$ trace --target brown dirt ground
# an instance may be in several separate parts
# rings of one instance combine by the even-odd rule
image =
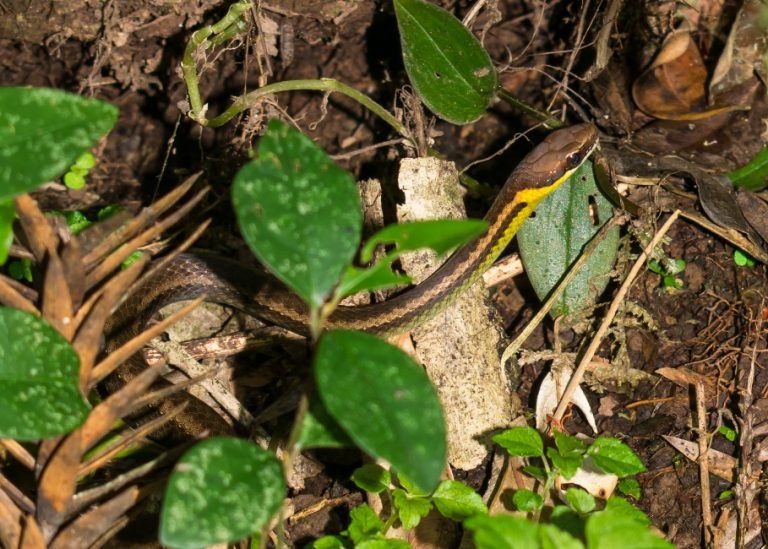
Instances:
[[[209,0],[181,3],[154,0],[106,1],[3,0],[0,4],[0,85],[50,86],[104,99],[120,107],[120,121],[97,153],[99,162],[85,191],[70,192],[48,189],[35,195],[45,208],[93,210],[117,202],[135,211],[194,171],[203,170],[215,193],[210,203],[216,223],[201,245],[242,252],[227,201],[228,183],[257,139],[267,117],[287,113],[331,154],[347,153],[392,138],[386,126],[349,100],[332,95],[324,113],[321,95],[297,92],[271,99],[221,129],[202,129],[182,116],[179,106],[186,94],[178,69],[183,48],[193,29],[222,17],[228,4]],[[765,267],[737,268],[731,258],[733,246],[687,222],[679,221],[668,235],[667,256],[686,260],[682,289],[672,292],[660,290],[658,275],[644,271],[627,300],[646,311],[654,325],[625,321],[629,366],[650,373],[661,367],[685,367],[705,376],[717,387],[708,403],[707,428],[711,433],[721,421],[732,426],[744,417],[739,407],[740,388],[756,347],[755,424],[766,420],[765,320]],[[254,51],[259,35],[254,31],[235,46],[210,56],[200,86],[211,116],[224,110],[233,96],[259,86],[260,82],[326,76],[348,83],[389,107],[395,105],[395,92],[407,82],[398,52],[393,11],[390,2],[345,0],[294,0],[261,4],[263,16],[283,29],[282,41],[276,42],[278,56],[263,57],[260,67]],[[697,547],[703,542],[699,470],[663,441],[662,434],[696,441],[695,406],[691,389],[658,377],[635,386],[608,384],[589,392],[602,434],[624,439],[639,455],[649,470],[639,477],[644,494],[638,505],[650,515],[655,525],[679,547]],[[574,120],[574,109],[557,92],[579,17],[580,2],[560,2],[541,14],[532,2],[489,2],[499,10],[484,39],[494,61],[514,67],[501,75],[504,88],[539,107],[566,107]],[[343,529],[346,509],[362,501],[346,480],[358,457],[330,452],[316,456],[326,467],[307,478],[305,488],[292,496],[297,511],[325,498],[338,503],[291,527],[288,537],[297,542]],[[464,127],[435,122],[436,148],[461,166],[495,152],[516,132],[531,127],[531,120],[500,104],[479,121]],[[520,329],[538,306],[526,281],[519,279],[496,291],[511,334]],[[360,178],[388,176],[398,149],[378,148],[339,158],[339,163]],[[602,125],[606,134],[618,137],[616,120],[628,120],[634,129],[639,123],[637,113],[615,112],[595,99],[594,87],[570,81],[588,102],[575,102],[588,118],[607,112],[612,123]],[[643,57],[635,49],[657,47],[657,37],[639,32],[635,36],[650,40],[646,46],[623,44],[614,59],[627,82],[636,76]],[[487,183],[501,184],[521,149],[517,147],[494,162],[481,165],[471,173]],[[743,143],[758,143],[759,117],[737,114],[723,131]],[[733,167],[756,150],[752,145],[715,154],[714,165]],[[714,512],[733,507],[733,498],[718,499],[718,494],[734,485],[711,476]],[[529,405],[539,370],[529,367],[520,376],[519,395]],[[618,30],[626,34],[645,4],[636,1],[621,18]],[[551,324],[531,337],[526,347],[539,349],[553,341]],[[739,458],[739,445],[715,435],[712,447]],[[462,17],[474,3],[467,0],[440,0],[441,4]],[[579,74],[589,66],[594,54],[587,47],[571,69]],[[576,346],[582,338],[567,330],[559,336],[566,348]],[[587,431],[578,414],[564,425],[570,432]],[[477,488],[485,484],[485,467],[467,476]],[[494,14],[484,10],[474,29],[481,30]],[[600,356],[610,359],[617,345],[601,348]],[[754,454],[748,457],[757,476],[762,472]],[[293,43],[293,59],[285,59],[288,42]],[[600,29],[589,27],[589,38]]]

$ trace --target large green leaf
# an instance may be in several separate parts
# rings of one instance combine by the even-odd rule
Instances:
[[[329,295],[354,255],[360,240],[362,220],[359,198],[353,177],[333,163],[326,153],[305,135],[277,120],[271,120],[267,132],[260,141],[258,158],[245,165],[236,176],[233,187],[233,203],[241,230],[252,251],[269,269],[302,297],[312,308],[317,309]]]
[[[725,174],[731,181],[735,187],[740,187],[746,190],[756,192],[765,189],[768,184],[768,146],[761,149],[748,163],[734,171]]]
[[[359,447],[374,457],[384,458],[400,473],[406,476],[421,489],[431,491],[437,484],[446,459],[446,437],[442,411],[435,391],[421,367],[399,349],[373,336],[359,332],[340,330],[323,335],[317,350],[315,369],[318,391],[329,412]]]
[[[169,479],[160,519],[160,540],[162,544],[180,548],[198,548],[218,543],[235,542],[259,530],[279,508],[286,494],[286,488],[281,464],[274,455],[245,440],[232,438],[218,437],[200,442],[184,454],[175,467]]]
[[[468,123],[480,117],[494,97],[497,87],[497,75],[489,56],[477,39],[452,15],[441,8],[420,0],[395,0],[394,4],[399,28],[405,68],[415,89],[427,106],[436,114],[447,121],[459,124]]]
[[[118,110],[114,106],[97,100],[80,97],[63,91],[43,88],[8,87],[0,89],[0,200],[12,198],[64,173],[86,149],[93,146],[99,138],[109,132],[117,120]]]
[[[543,301],[576,260],[584,246],[612,216],[612,206],[599,191],[595,183],[591,162],[585,162],[571,177],[576,179],[570,184],[563,184],[542,202],[536,210],[535,215],[524,223],[517,235],[520,254],[526,271],[536,293]],[[616,256],[619,240],[619,229],[610,231],[557,301],[550,312],[553,317],[566,316],[593,303],[606,287]]]
[[[68,342],[53,328],[43,320],[28,313],[14,309],[0,307],[0,401],[2,408],[0,415],[0,436],[22,440],[37,440],[67,433],[81,424],[88,415],[89,408],[78,388],[79,358]]]

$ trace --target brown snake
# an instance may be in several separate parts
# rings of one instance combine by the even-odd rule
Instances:
[[[597,145],[597,130],[591,124],[581,124],[553,132],[521,161],[513,171],[485,217],[490,227],[485,233],[461,248],[428,278],[419,285],[384,302],[354,307],[339,306],[328,319],[326,327],[355,329],[381,334],[390,334],[409,329],[429,318],[444,308],[479,278],[498,257],[523,223],[543,199],[562,183],[587,159]],[[160,308],[173,302],[201,297],[240,309],[265,321],[304,335],[308,333],[308,309],[299,298],[274,279],[230,259],[207,253],[184,253],[170,261],[166,266],[143,281],[139,289],[132,293],[116,313],[111,324],[116,335],[108,340],[108,350],[136,335]],[[121,377],[133,377],[143,361],[133,360]]]

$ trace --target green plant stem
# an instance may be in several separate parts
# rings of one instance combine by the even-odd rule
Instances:
[[[560,128],[564,126],[564,124],[550,114],[537,109],[528,103],[516,97],[502,89],[497,90],[497,96],[511,105],[515,108],[543,123],[546,128],[551,130]]]
[[[240,113],[254,104],[263,97],[275,93],[291,91],[312,91],[337,92],[347,96],[356,101],[388,123],[395,131],[405,138],[411,140],[410,134],[401,122],[380,105],[361,92],[337,80],[330,78],[323,78],[319,79],[293,80],[273,83],[265,86],[236,99],[230,107],[222,114],[203,123],[209,127],[218,127],[224,124]]]
[[[187,87],[190,105],[190,117],[204,125],[205,117],[198,84],[195,54],[200,48],[205,49],[209,46],[208,39],[213,35],[224,33],[232,36],[230,27],[237,24],[243,13],[252,7],[250,0],[240,0],[230,6],[225,16],[215,24],[204,27],[194,32],[185,49],[181,64],[182,73]]]

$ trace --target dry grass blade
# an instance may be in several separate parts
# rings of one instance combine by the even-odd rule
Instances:
[[[50,549],[68,549],[72,547],[89,547],[111,529],[112,525],[134,505],[142,498],[142,491],[134,486],[123,491],[105,503],[91,509],[79,517],[65,528],[53,541],[50,545]]]
[[[40,313],[33,303],[27,299],[11,285],[6,277],[0,275],[0,304],[9,307],[21,310],[39,317]]]
[[[38,482],[37,505],[37,511],[36,515],[41,527],[47,538],[51,537],[63,522],[71,500],[76,488],[76,473],[79,467],[81,455],[80,448],[80,430],[76,430],[65,438],[52,454],[41,474]]]
[[[92,378],[92,369],[101,347],[106,322],[121,300],[126,294],[128,289],[140,275],[149,261],[149,256],[142,256],[127,269],[120,272],[113,278],[81,308],[89,311],[75,337],[72,344],[80,359],[80,386],[84,389],[88,387]],[[80,326],[77,317],[73,324]]]
[[[15,204],[20,223],[27,239],[27,243],[37,262],[42,264],[48,255],[52,255],[56,254],[59,240],[46,218],[39,208],[35,200],[25,193],[15,198]]]
[[[74,316],[73,304],[69,288],[69,282],[66,277],[62,261],[58,254],[51,254],[47,259],[45,277],[43,288],[42,311],[44,319],[70,342],[74,334],[74,325],[72,321]]]
[[[20,547],[19,543],[21,536],[21,528],[22,512],[4,491],[0,490],[0,541],[4,547]]]
[[[26,549],[44,549],[46,546],[44,537],[40,527],[33,516],[26,516],[25,519],[19,547]]]
[[[208,192],[208,189],[203,189],[176,211],[161,221],[156,223],[149,229],[127,242],[93,268],[88,274],[86,284],[87,288],[92,288],[117,268],[137,249],[158,237],[167,230],[172,227],[189,214]]]
[[[136,234],[148,225],[154,223],[159,217],[163,213],[181,199],[199,178],[201,174],[197,173],[186,180],[151,206],[142,210],[134,219],[120,229],[112,233],[98,245],[93,248],[83,259],[87,271],[91,270],[111,251]]]
[[[156,325],[146,330],[130,340],[113,352],[93,368],[90,383],[92,386],[102,380],[116,369],[121,364],[137,352],[148,342],[153,338],[159,335],[176,322],[188,314],[205,300],[201,298],[192,302]]]
[[[78,238],[72,238],[63,248],[60,253],[63,268],[68,285],[68,290],[73,304],[73,308],[76,309],[82,304],[86,290],[86,273],[82,258],[82,253]]]
[[[81,478],[92,473],[103,465],[119,453],[127,448],[131,445],[140,443],[151,433],[161,429],[178,415],[186,408],[187,404],[183,403],[173,409],[167,414],[159,416],[144,424],[129,434],[121,437],[118,441],[101,452],[92,457],[86,462],[81,465],[78,475]]]
[[[149,473],[154,470],[176,461],[189,447],[191,443],[176,447],[171,451],[165,453],[113,479],[91,489],[79,493],[74,497],[70,513],[74,514],[102,499],[108,495],[114,493],[140,478],[144,477]]]
[[[35,458],[20,444],[12,439],[3,438],[5,439],[0,439],[0,445],[18,461],[25,467],[31,471],[35,466]]]
[[[34,513],[35,507],[34,503],[18,488],[5,477],[4,475],[0,474],[0,490],[4,491],[23,512],[28,513]]]
[[[81,454],[87,451],[102,437],[110,431],[115,421],[125,416],[132,407],[135,400],[149,388],[159,374],[161,367],[148,368],[141,372],[119,391],[115,392],[93,409],[83,425],[79,430],[82,434],[82,438],[80,442],[80,450]]]

